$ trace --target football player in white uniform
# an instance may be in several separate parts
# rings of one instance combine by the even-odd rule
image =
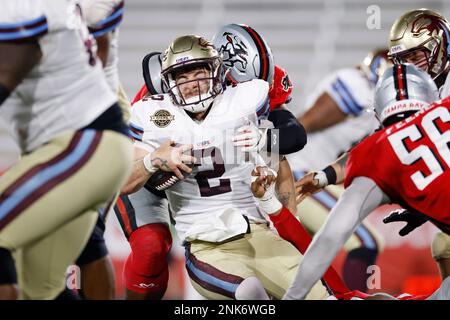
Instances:
[[[304,126],[308,133],[308,143],[302,151],[287,156],[297,181],[307,172],[316,168],[318,169],[331,162],[362,138],[377,129],[378,123],[373,113],[366,112],[372,107],[373,96],[375,85],[379,77],[388,65],[387,50],[383,49],[378,49],[368,55],[358,67],[341,69],[324,78],[307,100],[304,113],[297,118]],[[368,276],[367,267],[374,263],[378,254],[382,250],[383,244],[382,237],[365,221],[354,233],[345,245],[345,249],[348,253],[343,267],[343,277],[350,289],[367,292],[366,280]],[[301,222],[311,234],[315,234],[326,220],[328,213],[335,204],[343,190],[342,186],[332,186],[301,201],[298,206],[297,211]]]
[[[171,247],[172,239],[169,230],[169,216],[167,200],[163,198],[164,194],[147,185],[141,189],[129,195],[121,195],[114,209],[125,235],[129,241],[132,249],[124,268],[124,278],[128,299],[154,299],[161,298],[164,294],[168,278],[168,269],[166,257]],[[249,67],[238,77],[228,85],[236,84],[237,78],[241,82],[259,78],[271,84],[269,93],[270,109],[278,109],[269,113],[268,118],[279,131],[279,136],[286,137],[278,140],[277,147],[272,146],[273,150],[278,148],[280,154],[288,153],[301,149],[306,142],[303,128],[298,124],[295,118],[289,111],[280,109],[280,105],[289,99],[292,87],[284,70],[273,64],[273,57],[270,49],[262,37],[254,30],[248,26],[231,24],[222,27],[215,37],[215,44],[221,42],[222,33],[232,31],[236,40],[238,35],[245,38],[247,48],[246,55],[240,54],[240,58],[254,61],[254,68]],[[159,52],[152,52],[144,57],[142,64],[145,83],[134,99],[133,103],[151,95],[165,94],[167,90],[160,76],[161,66],[161,56]],[[295,212],[296,207],[293,186],[292,173],[286,160],[281,160],[280,165],[279,178],[277,183],[277,195],[290,211]],[[252,137],[253,148],[262,148],[265,140],[260,138],[262,130]],[[267,141],[271,139],[272,133],[267,131]],[[230,68],[228,75],[234,74],[235,70]],[[267,116],[264,112],[260,112],[262,118]],[[228,59],[235,60],[232,56],[228,55]],[[161,244],[154,247],[155,241]],[[251,140],[244,140],[247,145]]]
[[[97,55],[100,59],[103,65],[103,70],[110,88],[117,93],[119,104],[124,115],[124,119],[128,122],[129,116],[130,104],[119,81],[118,68],[118,46],[119,26],[122,20],[124,9],[124,0],[81,0],[80,4],[82,12],[90,33],[95,38],[97,46]],[[114,299],[115,295],[115,284],[114,269],[104,239],[105,223],[108,212],[108,208],[99,213],[99,217],[93,232],[86,246],[76,262],[82,273],[80,295],[86,299]]]
[[[255,164],[245,161],[244,153],[235,151],[241,148],[233,145],[232,139],[243,125],[256,124],[257,110],[262,109],[267,105],[268,83],[260,80],[253,80],[225,88],[223,63],[213,45],[201,37],[186,36],[175,39],[164,54],[162,75],[170,94],[152,96],[135,104],[132,111],[131,124],[135,139],[135,164],[132,175],[125,189],[131,191],[140,189],[157,169],[172,172],[181,181],[165,190],[176,221],[177,232],[185,244],[188,272],[196,289],[207,298],[266,299],[269,295],[279,298],[297,265],[290,263],[301,256],[298,251],[290,244],[279,237],[268,228],[264,212],[259,209],[250,190],[250,174]],[[310,298],[320,299],[329,296],[322,283],[317,283]],[[194,169],[185,164],[196,160]],[[193,152],[195,158],[183,152]]]
[[[12,125],[23,154],[21,160],[7,171],[0,179],[0,250],[9,257],[14,254],[21,297],[27,299],[53,299],[65,293],[65,272],[68,266],[73,263],[86,243],[97,219],[97,210],[112,200],[128,176],[131,163],[131,144],[127,136],[128,132],[115,96],[107,84],[92,46],[88,31],[82,20],[79,8],[74,2],[55,0],[42,1],[20,0],[3,1],[0,13],[0,115]],[[6,259],[2,258],[0,262],[4,271],[3,264]]]

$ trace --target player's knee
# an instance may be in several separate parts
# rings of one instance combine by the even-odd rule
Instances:
[[[160,274],[167,266],[167,255],[171,247],[172,240],[170,232],[167,226],[163,224],[149,224],[139,228],[132,233],[129,240],[132,251],[127,261],[127,265],[136,273],[146,276],[154,276]]]
[[[440,232],[439,232],[435,234],[435,235],[431,245],[432,255],[435,260],[448,259],[450,259],[450,236],[444,233]]]
[[[149,272],[141,273],[137,272],[132,264],[131,256],[127,259],[123,273],[126,288],[131,291],[143,294],[157,294],[161,299],[164,294],[167,288],[169,276],[169,270],[168,265],[166,262],[158,266],[158,272],[155,272],[156,269],[150,270]]]
[[[236,300],[268,300],[269,298],[261,282],[255,277],[249,277],[241,282],[236,290],[235,295]]]

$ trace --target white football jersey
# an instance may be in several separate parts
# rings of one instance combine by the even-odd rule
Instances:
[[[117,100],[105,79],[100,63],[92,49],[93,40],[81,19],[80,8],[75,2],[66,0],[3,0],[1,4],[0,17],[0,42],[5,43],[31,40],[36,39],[40,46],[42,57],[39,64],[35,66],[0,108],[0,116],[13,126],[20,140],[23,151],[31,151],[63,132],[80,129],[93,121]]]
[[[361,71],[355,68],[340,69],[322,80],[307,100],[305,111],[311,108],[319,97],[325,92],[329,94],[336,102],[341,110],[345,113],[351,116],[342,122],[319,132],[308,134],[307,144],[301,151],[287,156],[293,171],[300,171],[319,170],[336,159],[341,154],[346,151],[355,143],[367,135],[373,132],[379,125],[375,117],[374,112],[367,112],[373,108],[373,102],[375,85],[367,79]]]
[[[104,70],[108,83],[115,93],[117,92],[119,87],[118,62],[118,43],[119,31],[118,27],[122,20],[124,9],[124,0],[80,0],[80,4],[82,8],[83,15],[89,28],[90,33],[96,38],[110,32],[110,45],[106,65],[104,66]]]
[[[210,110],[203,122],[196,122],[180,107],[174,105],[168,95],[157,95],[145,98],[133,105],[130,123],[132,133],[136,146],[152,152],[168,139],[174,141],[177,145],[186,144],[193,144],[198,163],[188,177],[166,190],[167,196],[176,221],[176,226],[180,239],[184,239],[186,231],[195,224],[212,215],[222,212],[228,208],[238,209],[244,215],[251,219],[264,221],[264,216],[259,210],[250,190],[251,178],[251,172],[255,166],[249,161],[245,161],[244,153],[233,146],[232,138],[235,133],[236,129],[250,122],[257,123],[257,110],[268,108],[268,84],[261,80],[252,80],[233,87],[227,87],[223,94],[216,97]]]

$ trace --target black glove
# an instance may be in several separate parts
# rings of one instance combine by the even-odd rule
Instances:
[[[402,228],[399,232],[399,236],[404,236],[408,234],[412,231],[426,222],[427,222],[427,218],[423,215],[412,210],[404,209],[398,209],[393,211],[386,217],[383,220],[384,223],[398,222],[399,221],[407,222],[406,226]]]

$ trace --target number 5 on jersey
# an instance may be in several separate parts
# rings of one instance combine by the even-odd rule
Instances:
[[[427,176],[419,170],[411,175],[411,179],[419,190],[423,190],[433,181],[442,174],[445,170],[450,168],[450,152],[449,148],[450,138],[450,131],[441,132],[436,122],[439,118],[443,123],[450,122],[450,115],[449,110],[443,107],[439,107],[424,116],[422,120],[421,125],[426,134],[435,146],[441,158],[445,161],[446,167],[442,163],[430,147],[422,145],[412,150],[408,150],[404,141],[409,138],[413,142],[418,141],[424,137],[423,133],[417,125],[411,125],[389,136],[388,139],[392,147],[402,164],[411,165],[422,159],[431,173]]]

